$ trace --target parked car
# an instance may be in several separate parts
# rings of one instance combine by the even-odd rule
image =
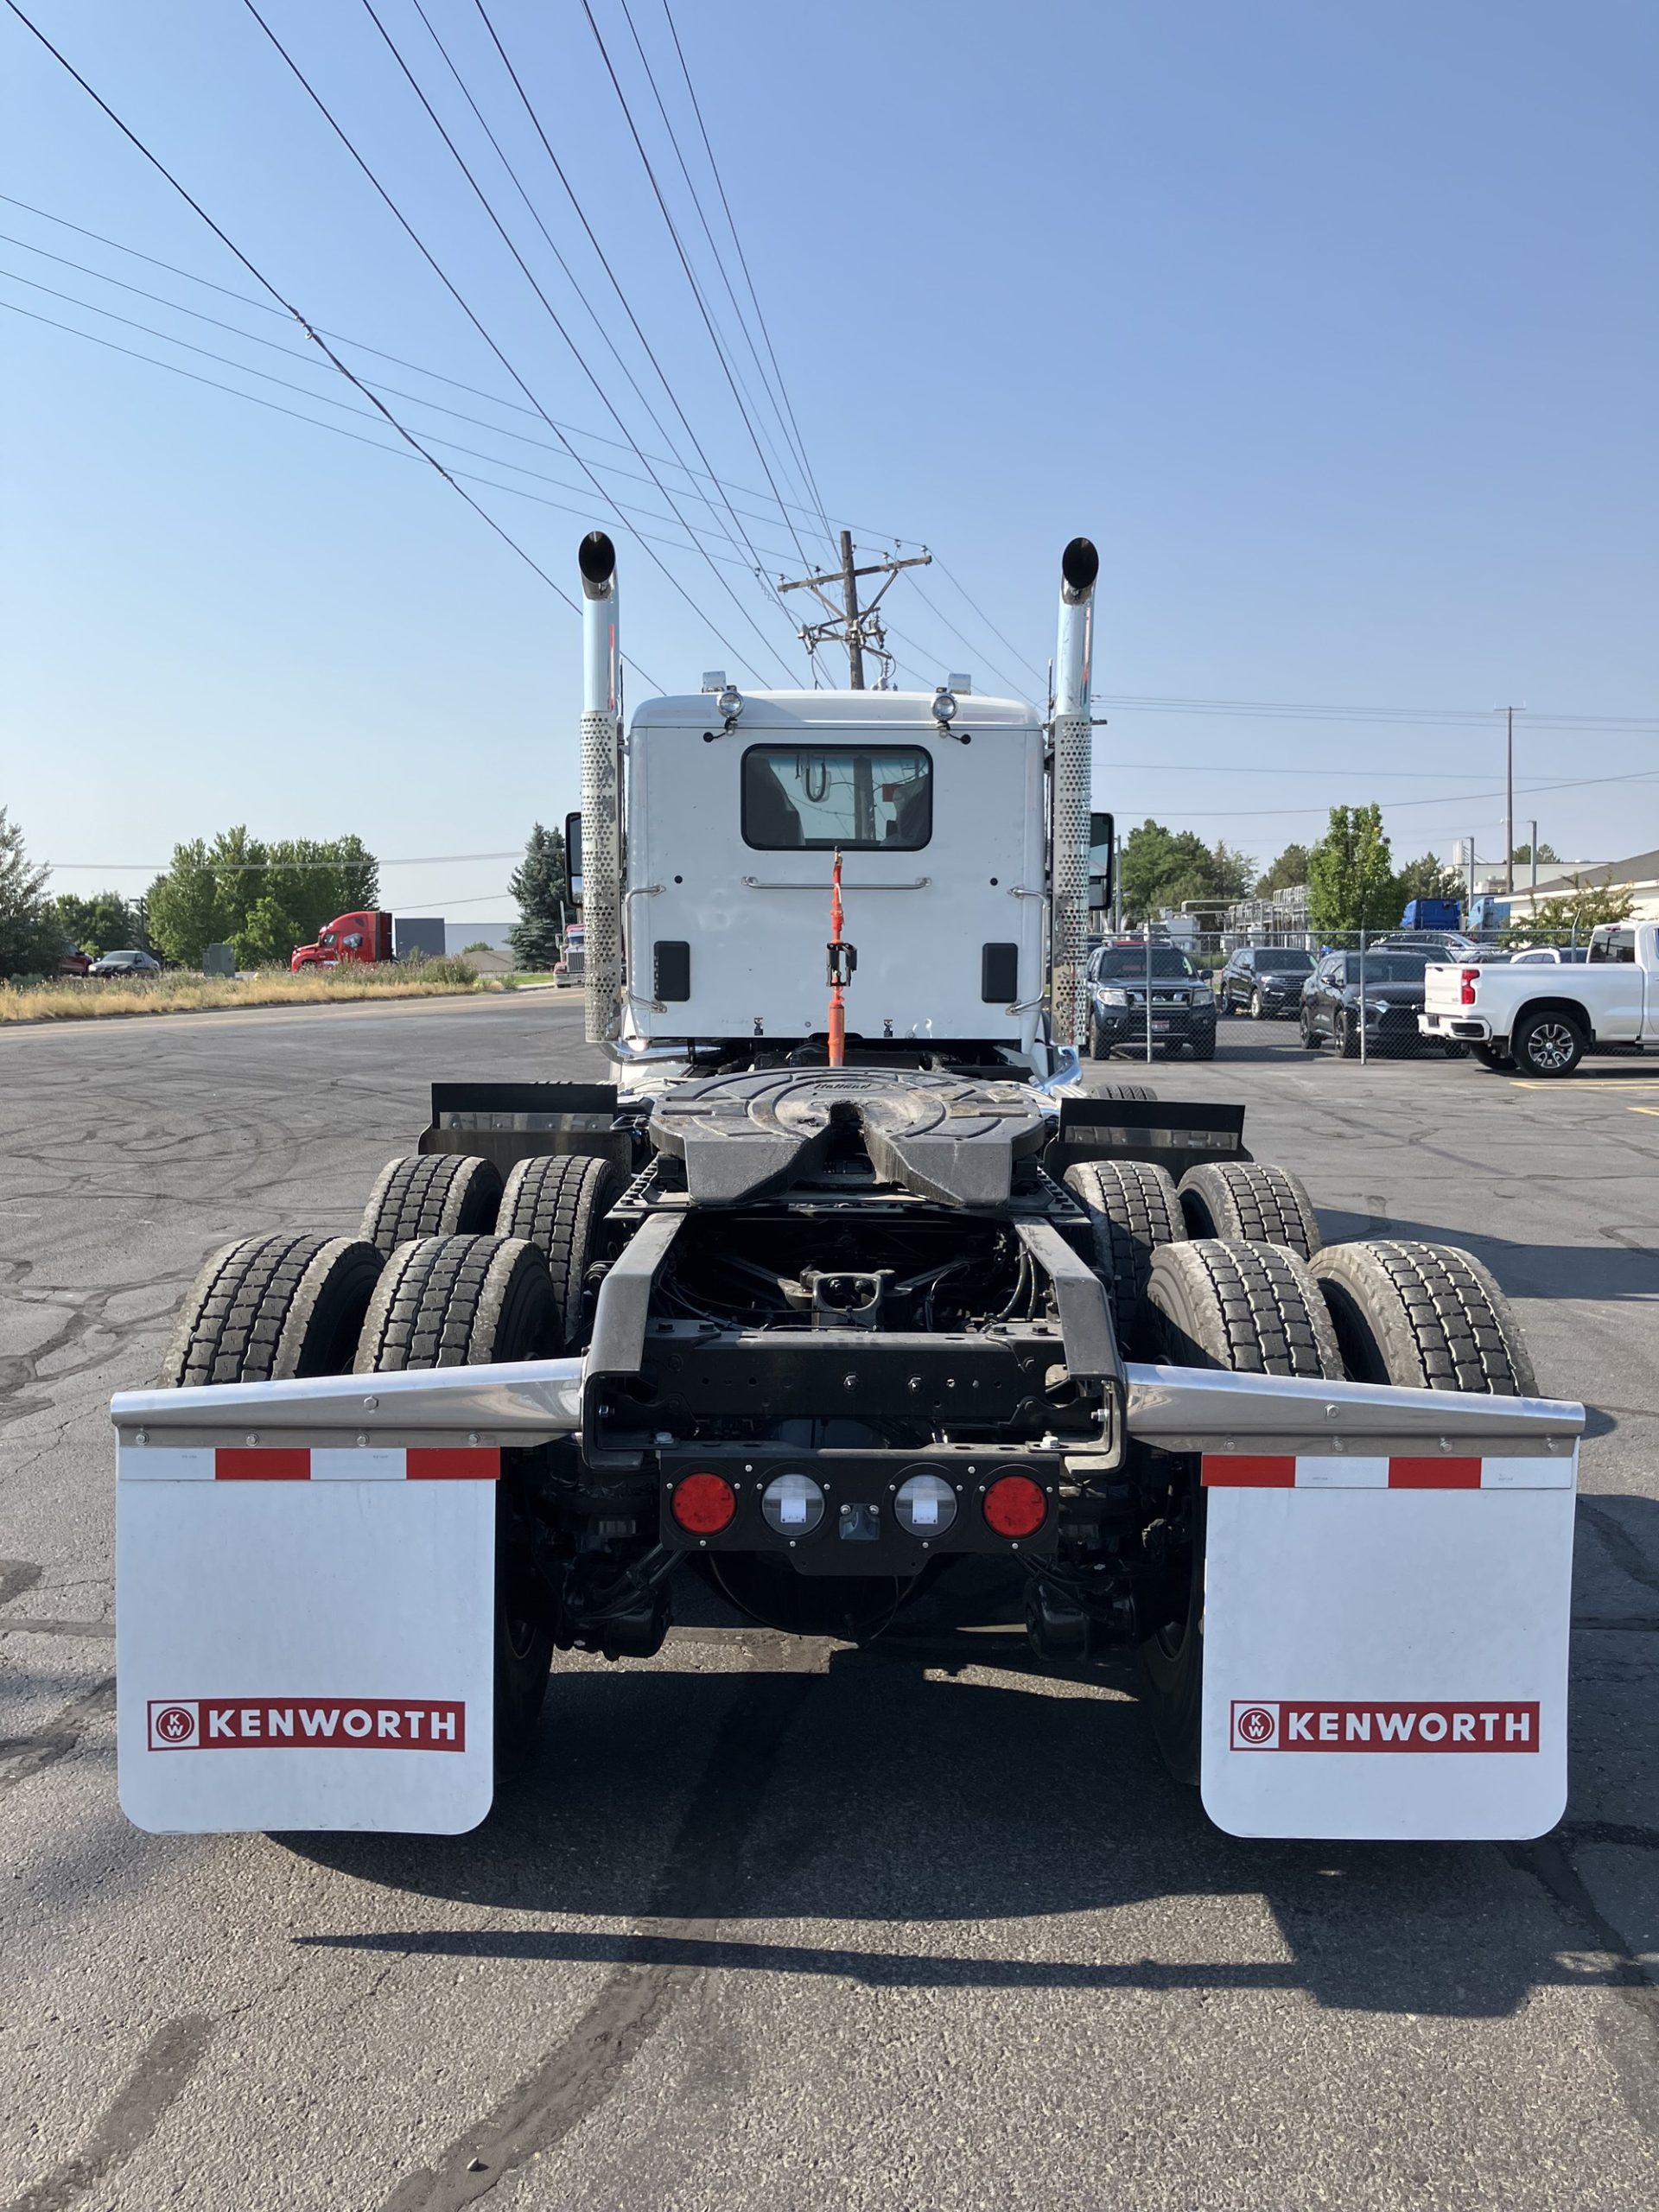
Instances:
[[[1378,938],[1367,950],[1408,950],[1422,954],[1431,960],[1449,961],[1478,957],[1482,949],[1476,941],[1455,931],[1399,930]]]
[[[1510,955],[1510,964],[1537,963],[1581,963],[1587,961],[1590,953],[1587,946],[1567,947],[1529,947]]]
[[[1090,1056],[1101,1059],[1122,1046],[1144,1051],[1147,1035],[1147,985],[1150,974],[1152,1041],[1166,1057],[1172,1057],[1185,1045],[1198,1059],[1213,1059],[1216,1042],[1216,999],[1207,980],[1175,946],[1154,941],[1149,949],[1144,940],[1117,940],[1103,944],[1091,954],[1087,969],[1090,1006],[1088,1044]]]
[[[149,953],[136,948],[110,951],[91,964],[89,971],[92,976],[105,976],[159,974],[162,964]]]
[[[92,964],[90,956],[79,949],[67,949],[59,960],[57,973],[60,976],[84,977],[90,972]]]
[[[1295,1017],[1303,984],[1315,969],[1314,957],[1307,951],[1281,947],[1246,947],[1235,951],[1221,971],[1217,988],[1219,1013],[1247,1012],[1255,1020]]]
[[[1367,1051],[1390,1055],[1417,1048],[1423,1041],[1418,1021],[1424,1007],[1427,961],[1421,951],[1369,950],[1364,954],[1340,952],[1326,955],[1304,987],[1299,1015],[1302,1044],[1308,1049],[1317,1049],[1328,1039],[1338,1046],[1344,1057],[1359,1056],[1363,1033]],[[1463,1057],[1447,1039],[1443,1046],[1446,1057]]]

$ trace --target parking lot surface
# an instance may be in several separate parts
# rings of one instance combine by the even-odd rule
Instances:
[[[1331,1238],[1391,1233],[1466,1244],[1516,1299],[1545,1389],[1587,1401],[1578,1575],[1573,1791],[1566,1825],[1543,1843],[1510,1848],[1250,1844],[1221,1836],[1159,1764],[1127,1665],[1044,1673],[1028,1661],[995,1589],[867,1651],[741,1630],[706,1606],[646,1665],[560,1660],[535,1764],[467,1838],[146,1837],[126,1826],[114,1796],[111,1390],[151,1381],[175,1307],[209,1248],[289,1223],[347,1230],[384,1160],[414,1146],[430,1079],[594,1074],[575,1003],[545,997],[217,1014],[0,1034],[0,2212],[525,2208],[591,2212],[1043,2207],[1043,2212],[1281,2212],[1307,2206],[1629,2212],[1659,2197],[1659,1061],[1595,1061],[1571,1083],[1529,1086],[1464,1062],[1309,1059],[1288,1024],[1224,1022],[1216,1063],[1092,1067],[1090,1080],[1151,1080],[1164,1095],[1243,1098],[1250,1148],[1306,1178]]]

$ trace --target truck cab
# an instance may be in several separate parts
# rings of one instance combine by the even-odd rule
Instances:
[[[323,927],[314,944],[296,948],[290,959],[290,972],[300,973],[308,968],[333,969],[342,964],[373,964],[392,959],[392,918],[390,912],[359,909],[333,919]]]
[[[842,855],[845,936],[857,959],[846,995],[849,1043],[912,1040],[1029,1052],[1036,1036],[1044,989],[1045,739],[1034,710],[1011,700],[893,692],[727,692],[719,704],[706,696],[654,699],[634,713],[627,741],[627,824],[622,926],[627,951],[622,1041],[648,1046],[675,1039],[799,1047],[826,1033],[825,962],[834,854]]]

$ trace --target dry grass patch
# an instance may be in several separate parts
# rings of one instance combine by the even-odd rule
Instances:
[[[238,1007],[330,1004],[358,1000],[487,994],[509,988],[498,979],[454,974],[458,962],[430,963],[443,973],[422,975],[404,970],[381,975],[370,969],[327,976],[272,971],[246,978],[212,977],[177,971],[144,978],[55,978],[35,983],[0,984],[0,1022],[68,1020],[145,1014],[156,1015]]]

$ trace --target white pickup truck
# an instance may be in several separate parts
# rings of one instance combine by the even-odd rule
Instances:
[[[1467,1043],[1476,1058],[1491,1070],[1551,1077],[1570,1075],[1586,1052],[1616,1047],[1659,1047],[1659,924],[1635,922],[1605,925],[1594,931],[1583,964],[1529,963],[1432,964],[1427,969],[1425,1007],[1418,1024],[1427,1037]]]

